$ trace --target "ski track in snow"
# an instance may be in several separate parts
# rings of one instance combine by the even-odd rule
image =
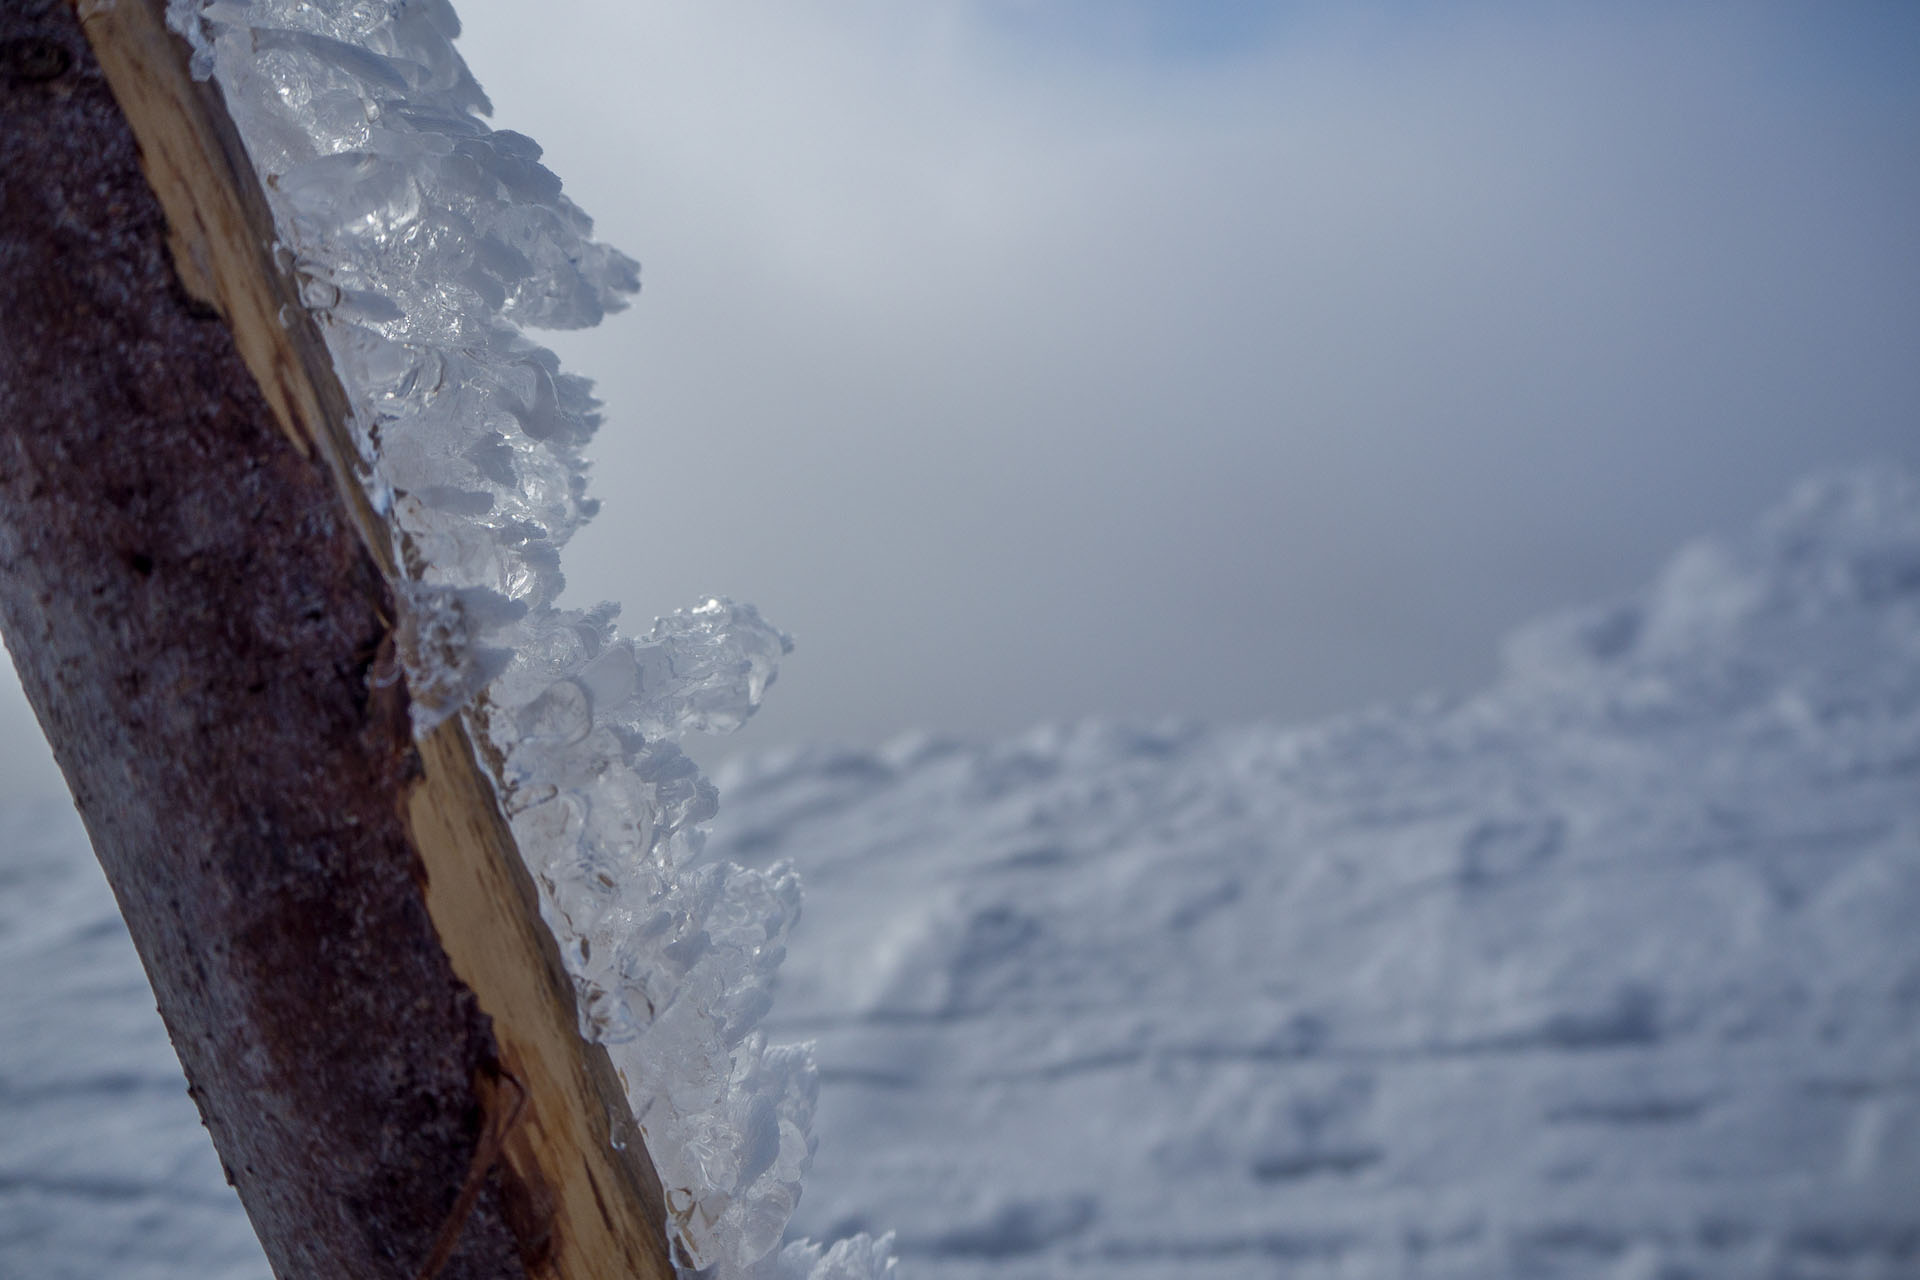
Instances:
[[[726,770],[711,854],[759,866],[792,857],[806,876],[806,903],[768,1024],[776,1039],[816,1038],[822,1071],[818,1156],[794,1228],[818,1238],[897,1228],[905,1275],[935,1279],[1111,1276],[1913,1280],[1920,1264],[1920,480],[1864,473],[1808,484],[1746,539],[1688,548],[1641,598],[1538,624],[1513,638],[1504,677],[1480,696],[1376,711],[1298,729],[1079,724],[983,746],[912,737],[877,751],[808,749],[762,756]],[[117,916],[71,816],[46,807],[0,816],[0,1273],[50,1276],[247,1277],[264,1269],[196,1118]]]

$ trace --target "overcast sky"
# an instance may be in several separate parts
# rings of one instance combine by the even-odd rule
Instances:
[[[530,132],[605,235],[643,261],[637,308],[561,352],[600,383],[609,408],[595,484],[607,507],[570,559],[576,599],[620,598],[633,624],[711,591],[756,601],[800,646],[743,746],[819,735],[871,740],[910,726],[988,733],[1085,713],[1294,718],[1486,679],[1500,634],[1528,616],[1633,589],[1687,536],[1742,526],[1810,468],[1920,452],[1920,6],[1904,5],[1130,3],[1126,0],[467,1],[465,49],[505,126]]]
[[[606,509],[569,554],[570,600],[622,599],[630,626],[715,591],[754,601],[800,645],[741,748],[820,736],[870,742],[911,727],[989,734],[1083,714],[1297,718],[1486,679],[1500,634],[1528,616],[1632,590],[1687,536],[1742,526],[1807,470],[1875,458],[1920,460],[1920,12],[1915,4],[1335,4],[1109,0],[463,0],[464,50],[506,126],[531,134],[605,237],[643,262],[637,307],[589,335],[543,335],[609,402],[594,486]]]

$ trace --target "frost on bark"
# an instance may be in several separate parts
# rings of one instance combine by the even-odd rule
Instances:
[[[608,1141],[628,1120],[602,1054],[578,1040],[572,998],[486,784],[456,723],[415,744],[390,639],[396,607],[357,493],[342,484],[340,398],[308,319],[272,260],[270,228],[211,88],[192,83],[152,4],[11,0],[0,12],[0,627],[120,904],[214,1144],[281,1277],[666,1276],[658,1186],[640,1146]]]

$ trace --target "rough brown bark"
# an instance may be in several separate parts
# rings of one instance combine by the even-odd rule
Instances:
[[[392,596],[359,492],[344,485],[342,401],[305,313],[281,326],[274,301],[291,293],[265,250],[272,232],[212,90],[189,84],[148,0],[98,6],[87,25],[58,0],[0,1],[0,626],[140,951],[202,1116],[280,1277],[415,1277],[445,1254],[442,1277],[665,1276],[663,1212],[645,1153],[608,1146],[609,1125],[625,1116],[603,1056],[578,1041],[570,993],[484,779],[456,725],[416,748],[391,657]]]

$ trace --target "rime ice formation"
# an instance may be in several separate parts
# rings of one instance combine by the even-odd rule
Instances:
[[[638,289],[637,264],[591,238],[591,222],[564,194],[530,138],[483,124],[488,102],[452,45],[459,22],[443,0],[171,0],[169,21],[192,44],[194,74],[218,80],[268,195],[282,241],[354,405],[366,485],[390,524],[410,584],[398,641],[421,727],[461,713],[501,751],[501,795],[580,993],[583,1029],[609,1046],[664,1184],[679,1261],[720,1278],[766,1275],[858,1278],[887,1270],[870,1241],[849,1242],[817,1259],[803,1249],[775,1255],[811,1156],[812,1062],[804,1049],[770,1048],[756,1028],[800,898],[793,872],[697,864],[703,822],[716,812],[715,792],[673,742],[685,730],[728,732],[751,715],[789,642],[750,607],[716,599],[660,620],[646,636],[621,635],[613,608],[558,610],[559,550],[592,510],[581,452],[598,423],[589,385],[521,335],[521,328],[591,326]]]

